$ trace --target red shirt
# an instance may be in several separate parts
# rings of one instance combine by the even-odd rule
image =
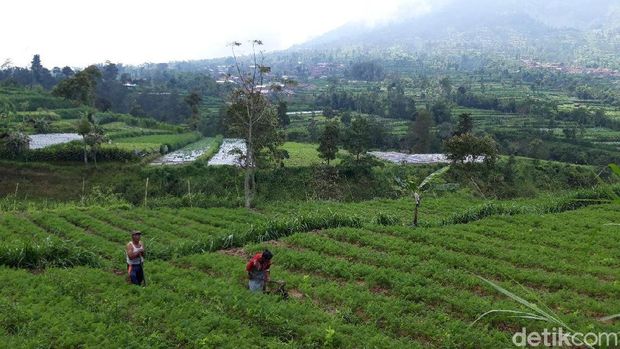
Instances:
[[[264,271],[269,270],[271,263],[269,260],[264,263],[261,263],[262,255],[262,253],[257,253],[257,254],[253,256],[247,264],[246,267],[246,271],[250,272],[251,271]]]

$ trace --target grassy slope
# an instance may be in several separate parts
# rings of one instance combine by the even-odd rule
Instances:
[[[158,153],[162,144],[167,144],[176,149],[199,139],[199,135],[191,132],[183,133],[176,133],[178,126],[162,123],[146,118],[137,118],[130,115],[109,113],[97,113],[96,117],[99,121],[104,120],[101,125],[108,137],[112,140],[112,144],[104,144],[103,147],[117,147],[121,149],[143,151],[150,153]],[[37,133],[30,123],[21,123],[31,117],[45,117],[51,121],[49,133],[62,132],[72,133],[76,132],[76,123],[89,109],[64,99],[52,96],[48,92],[41,90],[32,90],[24,88],[0,88],[0,95],[5,95],[7,99],[13,103],[18,112],[5,120],[0,120],[0,128],[17,128],[22,129],[29,134]],[[113,118],[119,121],[108,121]],[[134,125],[150,125],[140,127]]]
[[[289,153],[289,158],[284,161],[285,166],[290,167],[301,167],[321,164],[325,162],[317,155],[319,154],[317,150],[319,144],[309,143],[287,142],[281,147]],[[340,149],[335,160],[330,162],[332,164],[338,164],[340,161],[339,157],[347,151]]]
[[[128,176],[139,171],[139,165],[128,165],[117,163],[99,164],[97,168],[91,165],[85,167],[83,163],[50,164],[38,163],[22,163],[0,160],[0,192],[3,196],[15,193],[16,186],[18,186],[18,198],[23,198],[58,200],[73,200],[79,198],[82,188],[82,183],[84,179],[87,193],[95,186],[107,186],[112,184],[117,175]]]
[[[49,234],[72,242],[103,257],[103,267],[52,268],[40,274],[0,267],[0,307],[6,310],[0,316],[0,339],[12,346],[32,346],[43,343],[54,346],[99,345],[115,346],[192,347],[207,345],[224,347],[291,344],[354,347],[372,345],[378,347],[496,347],[499,342],[508,345],[513,332],[525,324],[531,331],[543,325],[505,317],[495,317],[470,328],[468,324],[479,314],[492,308],[519,308],[474,277],[479,274],[514,289],[511,278],[534,290],[542,300],[578,329],[612,330],[613,326],[592,320],[620,308],[617,261],[617,229],[618,206],[598,206],[552,215],[521,215],[509,217],[491,217],[467,225],[414,229],[403,226],[379,226],[367,223],[361,228],[334,228],[292,235],[276,243],[249,246],[232,254],[210,253],[167,259],[152,255],[146,266],[149,285],[145,290],[124,285],[122,246],[127,238],[124,231],[133,228],[143,229],[149,246],[181,245],[195,237],[239,231],[265,218],[260,214],[247,214],[244,210],[208,209],[156,210],[63,210],[4,217],[0,237],[37,233],[40,239]],[[244,258],[266,246],[275,251],[273,278],[286,280],[294,297],[285,303],[276,296],[255,297],[244,290]],[[353,211],[368,216],[378,204],[371,201],[357,211],[356,206],[332,206],[333,211],[347,213]],[[455,209],[437,204],[436,216],[448,216]]]
[[[140,136],[134,137],[115,139],[112,144],[106,146],[117,147],[124,149],[135,150],[145,150],[149,152],[157,152],[162,144],[172,145],[175,149],[199,140],[200,136],[196,133],[192,132],[177,134],[154,135]]]

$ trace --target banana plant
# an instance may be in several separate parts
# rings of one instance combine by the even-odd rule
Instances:
[[[399,181],[402,187],[408,192],[412,192],[415,202],[414,211],[413,226],[418,226],[418,210],[422,200],[422,194],[425,190],[429,189],[432,183],[438,181],[442,175],[446,173],[450,168],[450,164],[432,173],[420,181],[417,177],[410,176],[404,181]]]

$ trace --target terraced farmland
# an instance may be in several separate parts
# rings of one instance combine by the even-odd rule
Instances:
[[[542,323],[505,316],[490,317],[470,327],[470,323],[480,314],[491,309],[520,309],[518,305],[486,285],[476,276],[482,276],[532,299],[517,283],[521,283],[577,330],[617,331],[617,323],[596,321],[602,316],[620,312],[618,243],[620,207],[607,204],[558,213],[492,216],[467,224],[412,228],[402,221],[379,224],[370,216],[401,207],[400,217],[407,217],[409,200],[362,203],[328,205],[322,210],[310,203],[284,209],[281,205],[259,213],[238,209],[130,209],[78,208],[3,215],[0,221],[0,243],[5,257],[25,246],[40,246],[29,253],[43,253],[50,245],[68,246],[68,254],[54,260],[53,254],[39,265],[21,265],[0,267],[0,308],[0,340],[9,347],[71,347],[82,346],[131,347],[284,347],[469,348],[509,346],[511,335],[525,325],[530,331],[544,327]],[[267,247],[275,253],[272,278],[286,280],[291,297],[286,301],[275,295],[254,295],[246,291],[244,267],[247,257]],[[123,246],[131,229],[142,229],[148,251],[146,266],[148,286],[142,289],[125,284]],[[429,210],[437,222],[469,207],[465,199],[460,208],[446,204],[459,201],[452,198],[431,203]]]
[[[212,157],[208,164],[212,166],[217,165],[225,165],[240,166],[242,162],[241,154],[245,154],[246,150],[246,146],[243,139],[224,139],[220,147],[218,152]]]
[[[214,154],[217,150],[221,141],[221,137],[219,138],[204,138],[196,142],[190,144],[176,151],[169,153],[154,161],[150,164],[157,165],[174,165],[191,163],[201,158],[210,156],[208,154]]]

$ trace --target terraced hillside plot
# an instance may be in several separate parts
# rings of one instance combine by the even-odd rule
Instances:
[[[468,327],[478,315],[493,309],[527,310],[480,281],[477,275],[493,280],[525,297],[548,305],[575,328],[617,332],[617,325],[597,321],[600,317],[614,313],[620,305],[615,295],[620,291],[618,263],[613,256],[620,244],[612,237],[620,231],[607,224],[617,220],[618,209],[598,207],[554,216],[523,216],[507,218],[491,218],[466,226],[459,225],[442,229],[415,229],[398,227],[367,227],[363,229],[340,228],[305,234],[297,234],[276,242],[245,248],[246,257],[267,247],[275,253],[278,273],[272,276],[288,281],[297,294],[327,311],[339,314],[345,323],[373,324],[379,332],[397,340],[409,339],[411,347],[433,347],[484,348],[511,347],[510,336],[524,325],[531,331],[542,331],[544,325],[538,322],[518,320],[510,316],[493,316],[474,326]],[[516,282],[526,286],[536,297],[520,288]],[[585,255],[597,256],[584,262]],[[595,226],[587,222],[598,222]]]
[[[71,258],[72,264],[51,264],[36,273],[20,268],[0,267],[0,308],[0,340],[9,347],[77,347],[81,346],[132,347],[220,347],[477,348],[511,347],[511,336],[525,325],[530,331],[541,330],[546,324],[499,314],[469,326],[478,315],[492,309],[524,309],[483,282],[476,275],[488,278],[528,299],[546,304],[577,331],[618,331],[617,323],[595,320],[619,311],[620,264],[617,260],[620,208],[607,204],[556,214],[491,217],[471,223],[431,228],[413,228],[402,225],[376,225],[369,222],[357,227],[326,227],[308,230],[277,240],[214,252],[198,243],[244,230],[264,222],[265,216],[240,209],[141,209],[113,210],[98,208],[62,210],[3,216],[0,227],[1,246],[17,237],[24,242],[48,238],[65,242],[100,257],[99,264],[87,259]],[[286,281],[290,299],[284,300],[278,295],[257,295],[247,292],[245,266],[248,256],[267,247],[275,253],[271,278]],[[138,288],[126,284],[122,249],[129,229],[142,229],[149,252],[146,264],[148,287]],[[329,208],[346,213],[346,204]],[[516,281],[537,295],[533,296],[516,285]]]
[[[194,132],[186,132],[188,133],[168,134],[158,135],[160,134],[133,137],[114,139],[112,144],[106,146],[116,147],[124,149],[149,152],[150,153],[155,152],[159,152],[161,147],[165,145],[170,150],[175,150],[183,147],[200,139],[200,135]]]
[[[30,141],[30,149],[39,149],[43,148],[57,144],[61,144],[71,142],[71,141],[82,140],[82,136],[78,134],[74,133],[52,133],[50,134],[35,134],[29,135]]]
[[[373,151],[368,153],[382,160],[394,163],[401,164],[433,164],[450,163],[450,161],[445,154],[410,154],[395,152],[387,152]],[[484,160],[480,158],[475,159],[475,162],[481,162]],[[466,162],[472,161],[469,158]]]
[[[207,164],[213,166],[218,165],[222,165],[241,166],[242,162],[241,158],[241,154],[245,154],[247,150],[246,149],[245,141],[242,139],[224,139],[222,143],[218,152],[211,159]]]
[[[396,152],[385,152],[374,151],[368,153],[382,160],[383,160],[395,163],[417,164],[450,163],[445,154],[408,154]]]
[[[289,157],[284,160],[284,165],[288,167],[300,167],[320,164],[326,162],[319,157],[319,153],[317,149],[320,144],[312,143],[286,142],[282,145],[282,149],[288,153]],[[346,150],[340,149],[337,155],[337,158],[331,161],[331,164],[339,164],[341,155],[348,153]]]
[[[152,165],[172,165],[185,164],[193,162],[208,152],[213,147],[218,146],[214,142],[214,138],[205,138],[197,142],[190,144],[179,150],[167,154],[160,158],[153,161]]]

